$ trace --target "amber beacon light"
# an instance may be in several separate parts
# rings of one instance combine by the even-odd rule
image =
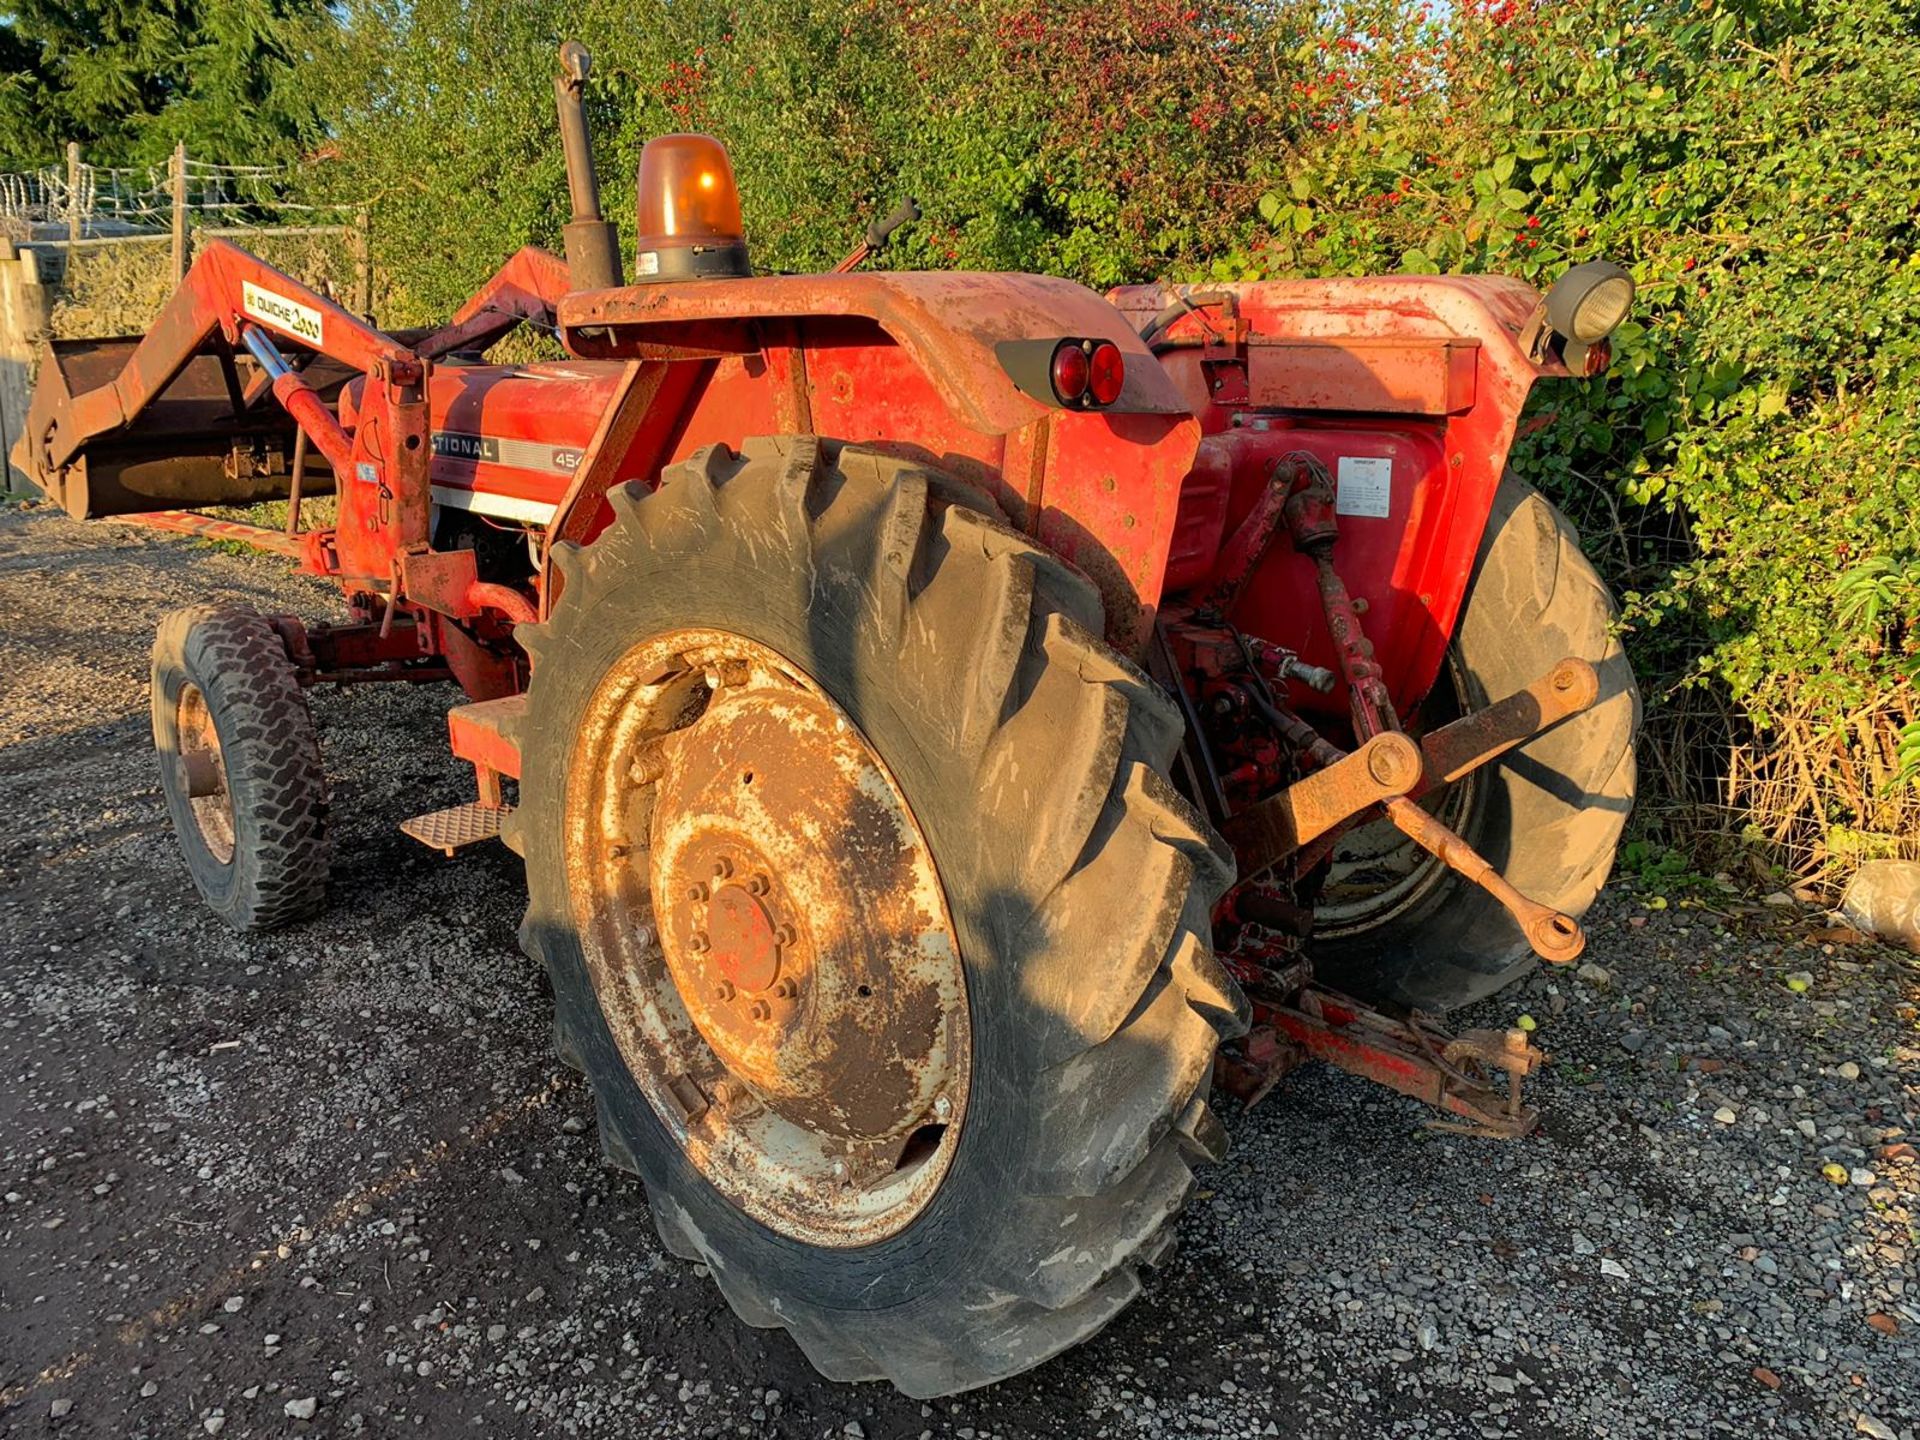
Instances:
[[[718,140],[704,134],[675,134],[655,138],[645,145],[639,165],[635,279],[641,281],[745,276],[751,274],[736,182],[726,149]]]

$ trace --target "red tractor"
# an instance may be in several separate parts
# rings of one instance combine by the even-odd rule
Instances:
[[[1617,266],[1576,266],[1544,296],[1509,278],[1424,277],[1123,288],[1103,297],[1063,280],[1018,274],[853,273],[899,212],[832,274],[754,275],[727,154],[704,135],[657,138],[643,153],[633,284],[599,205],[580,102],[587,57],[570,44],[557,85],[574,209],[564,259],[523,249],[442,329],[387,333],[227,243],[211,242],[145,338],[50,344],[20,459],[67,510],[253,540],[343,587],[347,624],[199,606],[164,623],[153,656],[152,715],[166,797],[196,886],[234,926],[279,926],[318,914],[326,892],[328,785],[304,693],[316,683],[456,682],[450,748],[477,772],[477,799],[404,826],[447,852],[496,835],[524,857],[529,897],[522,944],[552,975],[557,1050],[593,1087],[606,1154],[643,1177],[665,1246],[705,1265],[746,1324],[785,1327],[821,1371],[933,1397],[1002,1379],[1087,1338],[1128,1303],[1168,1245],[1196,1163],[1223,1154],[1212,1086],[1252,1102],[1302,1060],[1329,1060],[1431,1103],[1451,1126],[1510,1137],[1535,1123],[1519,1084],[1540,1058],[1520,1031],[1444,1034],[1430,1016],[1496,991],[1540,958],[1570,962],[1633,796],[1637,698],[1605,592],[1564,518],[1503,465],[1534,380],[1599,372],[1634,289]],[[567,360],[489,364],[487,348],[523,320],[554,326]],[[285,533],[197,513],[272,496],[292,501]],[[303,530],[302,498],[335,493],[337,523]]]

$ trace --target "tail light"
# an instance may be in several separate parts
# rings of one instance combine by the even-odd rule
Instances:
[[[636,278],[642,281],[749,275],[750,271],[737,186],[726,148],[715,138],[700,134],[674,134],[651,139],[643,149],[638,177]]]
[[[1111,406],[1120,400],[1125,384],[1125,357],[1118,345],[1109,340],[1071,337],[1059,339],[1029,339],[1002,341],[995,346],[997,356],[1010,379],[1024,393],[1045,404],[1068,409],[1090,409]]]
[[[1090,363],[1086,352],[1078,342],[1064,341],[1054,351],[1050,366],[1050,380],[1055,395],[1062,404],[1078,405],[1087,394],[1090,380]]]
[[[1088,387],[1093,403],[1100,406],[1110,405],[1119,399],[1124,385],[1125,365],[1124,358],[1117,345],[1110,342],[1101,342],[1094,347],[1089,360],[1090,377]]]

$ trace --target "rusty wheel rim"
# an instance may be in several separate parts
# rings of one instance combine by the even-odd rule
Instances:
[[[219,737],[203,692],[189,683],[183,683],[176,706],[175,726],[183,784],[189,808],[204,845],[218,864],[231,864],[235,851],[235,821]]]
[[[590,700],[570,766],[564,826],[576,925],[600,1007],[631,1074],[688,1161],[733,1204],[772,1229],[808,1243],[850,1247],[899,1232],[924,1210],[948,1171],[964,1118],[970,1069],[970,1024],[959,948],[930,850],[890,770],[846,714],[803,670],[767,647],[727,631],[687,630],[657,636],[626,653]]]
[[[1330,938],[1362,933],[1385,924],[1410,910],[1453,874],[1447,864],[1419,846],[1384,816],[1343,834],[1334,846],[1327,879],[1315,904],[1315,934]],[[1468,822],[1484,780],[1478,769],[1420,798],[1417,803],[1458,834]],[[1468,713],[1465,680],[1455,658],[1449,654],[1445,689],[1438,687],[1422,711],[1423,733]]]

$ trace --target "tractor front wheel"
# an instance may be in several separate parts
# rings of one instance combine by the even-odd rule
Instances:
[[[1102,644],[1099,600],[1085,579],[982,512],[966,490],[920,464],[804,436],[707,449],[668,470],[657,492],[631,485],[611,496],[616,523],[593,544],[555,552],[564,585],[549,624],[520,630],[534,662],[522,748],[522,801],[504,834],[527,860],[530,905],[522,940],[552,974],[558,1048],[592,1083],[606,1154],[644,1177],[658,1231],[672,1253],[705,1264],[742,1320],[788,1329],[815,1365],[836,1380],[886,1379],[916,1397],[944,1394],[1006,1378],[1091,1335],[1137,1294],[1140,1268],[1165,1252],[1197,1158],[1218,1157],[1225,1139],[1205,1102],[1217,1041],[1243,1026],[1243,1000],[1208,948],[1210,905],[1230,876],[1228,860],[1166,778],[1179,720],[1156,687]]]
[[[153,651],[151,682],[152,724],[163,792],[193,882],[210,908],[236,929],[263,931],[310,917],[324,904],[328,868],[327,791],[318,740],[304,694],[277,632],[257,613],[234,607],[199,606],[171,613],[161,624]]]

